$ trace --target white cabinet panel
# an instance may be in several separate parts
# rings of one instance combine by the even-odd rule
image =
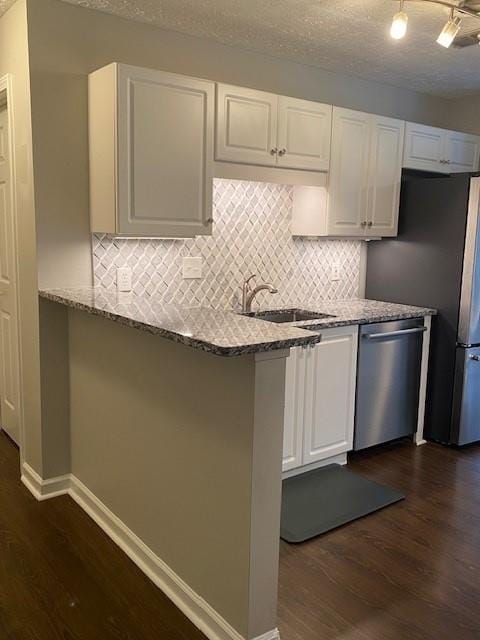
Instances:
[[[479,167],[480,143],[480,136],[430,127],[411,123],[407,123],[403,166],[407,168],[444,173],[449,173],[478,171]]]
[[[217,89],[216,120],[216,159],[225,161],[272,166],[276,165],[277,111],[278,99],[276,95],[244,88],[218,84]]]
[[[124,65],[113,64],[90,75],[89,92],[91,195],[92,230],[130,236],[183,237],[211,234],[213,174],[214,83],[182,76]]]
[[[478,171],[479,165],[480,141],[480,137],[459,132],[446,131],[445,150],[445,159],[448,171],[453,173],[460,172]]]
[[[322,341],[313,348],[308,351],[304,430],[304,445],[303,464],[310,464],[351,450],[353,446],[357,351],[358,347],[358,327],[345,327],[322,331]]]
[[[302,465],[303,445],[303,425],[306,357],[306,349],[302,347],[295,347],[290,350],[290,354],[287,359],[286,374],[286,389],[284,423],[283,466],[282,464],[283,471],[292,470]]]
[[[363,236],[367,220],[367,197],[369,162],[370,118],[369,114],[337,108],[333,108],[331,169],[329,187],[328,222],[328,234],[335,236]]]
[[[353,446],[353,436],[358,340],[358,326],[351,326],[323,330],[321,342],[311,347],[300,347],[292,349],[287,360],[284,435],[283,472],[290,471],[348,452]]]
[[[405,143],[403,165],[406,168],[436,172],[447,172],[446,165],[444,159],[445,131],[441,129],[413,123],[406,123]]]
[[[403,121],[382,117],[372,116],[372,121],[370,155],[368,214],[367,231],[369,235],[386,237],[397,235],[398,227],[399,206],[405,125]]]
[[[309,236],[381,237],[397,235],[405,125],[403,121],[334,107],[333,112],[331,163],[328,188],[328,205],[324,209],[321,191],[299,187],[294,188],[294,204],[292,220],[292,231],[294,235]]]
[[[278,101],[278,136],[277,140],[278,154],[277,166],[286,168],[322,171],[328,171],[330,164],[331,127],[332,123],[332,106],[314,102],[279,96]]]

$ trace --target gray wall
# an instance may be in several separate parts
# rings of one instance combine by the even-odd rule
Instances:
[[[88,208],[87,121],[87,73],[113,61],[162,69],[334,104],[441,126],[450,123],[448,101],[344,75],[333,74],[311,67],[167,31],[54,0],[28,0],[30,58],[38,233],[39,279],[41,287],[89,284],[91,279]]]
[[[450,122],[449,126],[452,128],[457,128],[471,133],[480,134],[480,95],[474,95],[457,99],[449,101]]]
[[[254,409],[254,357],[223,358],[200,352],[83,312],[70,310],[70,359],[72,472],[170,567],[246,638],[248,632],[249,602],[250,539]]]
[[[87,73],[113,61],[167,70],[271,91],[442,126],[453,126],[451,102],[389,86],[322,71],[311,67],[167,31],[54,0],[27,0],[33,138],[33,164],[35,180],[35,210],[37,234],[38,278],[41,287],[80,286],[92,284],[91,248],[89,231],[87,127]],[[44,454],[41,449],[38,361],[38,313],[36,296],[35,229],[34,205],[31,201],[29,213],[23,218],[22,245],[25,249],[23,264],[25,324],[24,337],[26,344],[25,388],[29,389],[26,408],[27,448],[30,447],[29,461],[38,471],[42,470]],[[19,80],[23,77],[21,89],[25,136],[29,131],[28,65],[18,55],[15,64],[23,66],[18,73]],[[0,66],[7,63],[12,29],[0,38]],[[20,17],[26,0],[20,0],[0,21],[5,26],[14,14]],[[58,465],[51,459],[44,470],[48,477]],[[18,53],[22,37],[17,37],[12,43]],[[28,187],[22,196],[27,208],[32,183],[29,196]],[[48,387],[43,386],[43,397],[48,406]],[[45,385],[49,376],[43,371]],[[62,426],[55,424],[53,433]]]

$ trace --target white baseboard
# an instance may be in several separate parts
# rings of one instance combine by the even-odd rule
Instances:
[[[256,640],[280,640],[280,635],[278,629],[273,630],[253,639]]]
[[[238,632],[199,595],[194,591],[104,504],[80,481],[72,474],[48,480],[44,480],[25,462],[22,466],[22,482],[38,500],[44,500],[61,495],[68,494],[129,557],[150,579],[184,614],[210,640],[246,640],[243,636]],[[252,640],[281,640],[278,630],[274,629]]]
[[[41,501],[70,493],[71,477],[69,474],[51,479],[47,480],[43,480],[32,467],[25,462],[22,465],[21,482],[27,487],[37,500]]]
[[[282,479],[286,479],[295,476],[327,466],[333,464],[346,465],[348,460],[347,459],[347,453],[342,453],[307,465],[298,467],[282,473]]]

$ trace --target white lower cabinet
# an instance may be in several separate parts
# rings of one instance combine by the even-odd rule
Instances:
[[[292,350],[287,362],[283,471],[291,471],[351,451],[353,444],[357,355],[358,345],[358,326],[350,326],[323,330],[322,341],[312,347],[298,347]]]

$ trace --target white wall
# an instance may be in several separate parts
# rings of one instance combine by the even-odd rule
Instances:
[[[24,423],[29,425],[29,438],[23,453],[37,470],[42,471],[41,446],[39,342],[37,279],[35,223],[34,194],[33,186],[31,120],[27,32],[27,9],[25,0],[19,0],[0,19],[0,76],[11,74],[13,89],[13,95],[8,107],[13,111],[14,125],[14,163],[16,175],[15,191],[17,211],[18,292],[20,305],[19,322],[19,332],[21,352],[21,407]]]

